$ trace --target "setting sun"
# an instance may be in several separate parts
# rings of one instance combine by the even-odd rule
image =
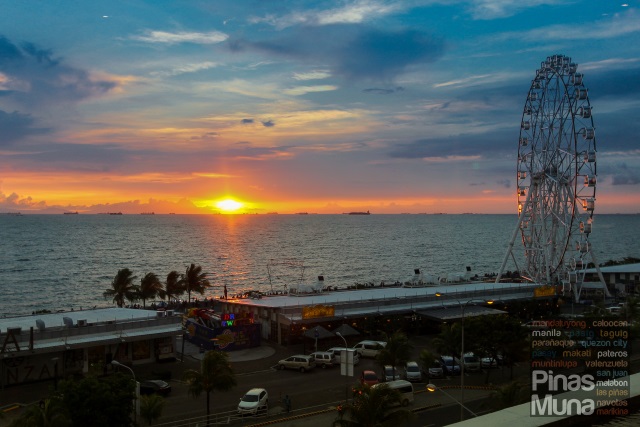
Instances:
[[[226,199],[216,203],[216,207],[223,211],[228,212],[232,212],[236,211],[242,207],[243,207],[243,204],[239,202],[232,199]]]

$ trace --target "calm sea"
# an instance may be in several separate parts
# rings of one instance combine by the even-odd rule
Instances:
[[[119,269],[130,268],[139,279],[149,272],[155,272],[163,281],[172,269],[182,273],[191,262],[201,265],[215,286],[205,296],[221,295],[223,285],[227,285],[230,294],[251,289],[282,290],[285,284],[314,283],[319,275],[324,275],[326,285],[342,287],[356,283],[410,280],[415,268],[437,275],[464,271],[467,265],[477,274],[498,272],[517,220],[515,215],[375,215],[366,216],[334,215],[79,215],[0,215],[0,316],[27,314],[39,309],[64,310],[113,305],[101,296]],[[591,239],[598,262],[632,256],[640,258],[640,215],[598,215],[595,220]],[[521,248],[516,240],[516,253],[520,254]]]

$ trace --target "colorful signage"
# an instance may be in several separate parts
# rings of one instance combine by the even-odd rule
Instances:
[[[545,297],[552,296],[556,295],[556,291],[554,286],[549,285],[545,285],[534,289],[534,297]]]
[[[335,314],[335,306],[316,305],[314,306],[308,306],[302,308],[302,318],[305,319],[316,318],[329,317],[333,317]]]

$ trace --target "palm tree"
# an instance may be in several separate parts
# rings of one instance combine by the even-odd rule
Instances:
[[[170,272],[167,276],[165,286],[165,291],[166,297],[169,302],[173,299],[177,299],[177,297],[183,294],[185,290],[182,286],[180,282],[180,274],[175,270]]]
[[[387,344],[384,348],[380,350],[377,356],[377,359],[383,367],[386,365],[392,366],[394,378],[396,366],[406,363],[410,358],[412,346],[409,341],[405,333],[399,330],[386,338]]]
[[[212,286],[207,279],[207,273],[202,273],[202,267],[198,265],[198,266],[192,263],[186,270],[185,274],[183,274],[181,278],[180,283],[188,294],[188,300],[190,303],[191,297],[191,292],[197,292],[201,294],[204,294],[205,289]]]
[[[9,427],[64,427],[71,426],[72,422],[66,415],[63,407],[59,398],[55,397],[45,399],[38,404],[34,404],[29,407],[23,415],[13,421]]]
[[[426,349],[420,350],[419,357],[420,363],[424,371],[427,372],[429,371],[427,370],[435,365],[440,366],[437,361],[437,356],[433,353]]]
[[[189,394],[197,398],[202,392],[206,393],[207,426],[209,426],[210,404],[210,396],[213,391],[227,391],[234,387],[237,383],[235,376],[229,362],[229,357],[227,353],[216,351],[207,351],[202,361],[200,371],[194,370],[188,370],[184,372],[183,377],[184,381],[188,384],[188,390]]]
[[[134,280],[137,278],[127,267],[118,271],[111,284],[112,288],[107,290],[102,294],[106,298],[113,297],[113,302],[115,302],[118,307],[123,307],[125,303],[125,300],[132,302],[138,298],[138,286],[134,285]]]
[[[164,410],[165,400],[163,397],[156,394],[141,396],[140,401],[140,413],[143,419],[147,421],[148,425],[152,425],[152,422],[158,419],[162,414],[163,408]]]
[[[139,297],[143,302],[143,307],[146,307],[146,299],[153,299],[157,296],[160,296],[160,298],[164,299],[166,294],[161,282],[155,273],[150,272],[145,275],[141,280],[139,291]]]
[[[339,410],[339,418],[334,422],[334,426],[349,427],[380,427],[404,425],[406,421],[412,417],[413,413],[406,409],[392,409],[401,404],[401,395],[399,391],[394,389],[390,389],[385,383],[375,387],[361,386],[355,389],[354,397],[352,403],[346,405]]]

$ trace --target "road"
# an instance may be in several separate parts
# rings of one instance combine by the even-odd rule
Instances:
[[[300,408],[307,412],[329,408],[344,401],[347,382],[349,386],[356,384],[357,378],[341,376],[339,367],[323,369],[319,368],[303,373],[293,370],[279,370],[274,366],[265,365],[263,369],[237,374],[237,386],[227,393],[213,392],[211,398],[211,413],[216,414],[216,418],[226,419],[234,415],[239,400],[246,391],[254,387],[266,388],[269,394],[270,415],[279,414],[282,410],[281,401],[287,393],[291,397],[293,413],[299,413]],[[172,394],[167,398],[162,418],[154,424],[158,425],[202,417],[206,414],[206,395],[202,395],[197,399],[189,395],[185,384],[175,379],[172,383]],[[442,416],[437,415],[438,425],[445,425],[445,420],[449,423],[459,421],[459,411],[449,408],[437,410],[444,411]],[[363,358],[354,371],[356,376],[363,370],[370,369],[379,372],[381,367],[372,359]],[[465,385],[484,385],[485,373],[465,374]],[[459,376],[432,380],[437,386],[458,386],[460,381]],[[508,379],[509,373],[507,369],[493,369],[490,378],[494,381],[502,382]],[[433,424],[427,421],[434,416],[432,411],[422,412],[417,413],[416,426]],[[414,383],[415,391],[423,391],[426,387],[426,382]],[[448,404],[458,405],[455,401],[440,396],[438,400]],[[418,407],[423,400],[432,398],[417,399],[413,407]],[[473,393],[467,391],[469,402],[473,402]],[[483,407],[475,406],[471,410],[483,411]],[[450,392],[459,398],[458,390]]]
[[[274,366],[259,371],[236,374],[237,384],[232,391],[224,393],[214,392],[211,399],[211,413],[227,413],[235,410],[239,400],[245,392],[254,387],[265,388],[269,394],[269,404],[271,408],[282,406],[280,402],[288,394],[292,402],[292,409],[316,407],[320,401],[324,407],[344,400],[347,381],[340,373],[339,367],[323,369],[319,368],[303,373],[293,370],[279,370]],[[202,395],[196,399],[188,394],[187,385],[179,381],[172,381],[172,393],[167,399],[161,422],[166,422],[188,418],[206,413],[206,396]],[[361,360],[355,372],[365,369],[379,369],[374,360]],[[348,382],[350,386],[356,383],[356,378],[349,378]]]

